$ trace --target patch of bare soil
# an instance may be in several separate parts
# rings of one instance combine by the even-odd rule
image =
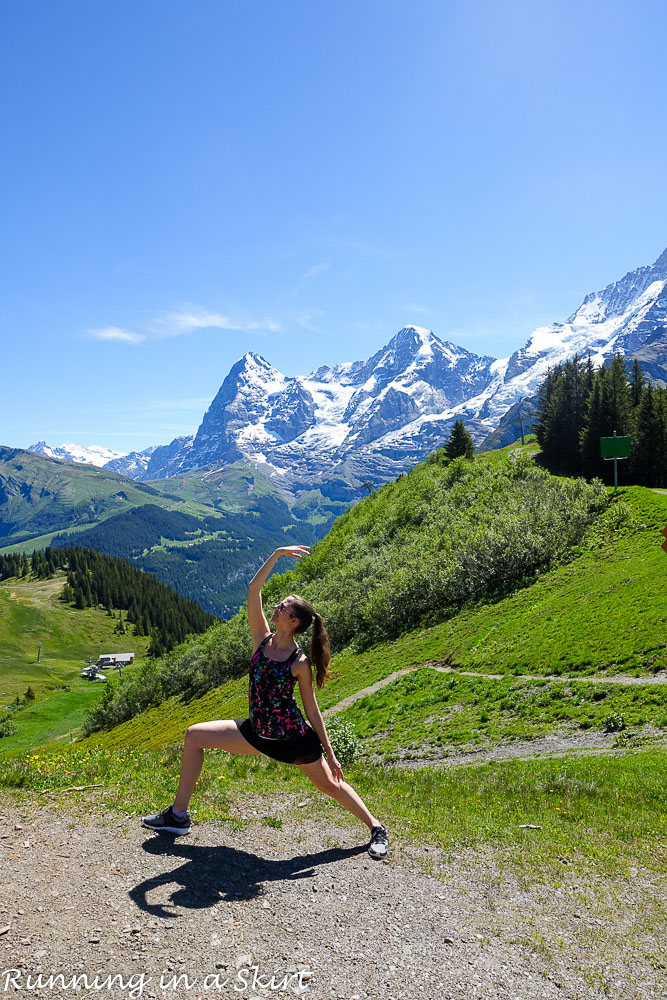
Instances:
[[[420,746],[418,753],[409,749],[394,751],[389,757],[367,754],[369,760],[388,761],[394,766],[413,769],[429,766],[459,766],[463,764],[481,764],[497,760],[551,758],[575,755],[598,755],[613,756],[625,753],[637,746],[667,746],[667,738],[662,730],[647,726],[633,733],[625,745],[615,745],[619,734],[594,731],[564,729],[535,739],[510,741],[483,748],[472,745],[444,748],[437,746]]]
[[[584,1000],[658,998],[665,984],[663,887],[651,871],[633,871],[613,882],[584,880],[565,870],[560,886],[524,885],[490,852],[466,852],[449,861],[433,848],[419,848],[393,838],[389,859],[377,863],[368,858],[366,828],[338,826],[319,813],[300,821],[286,818],[280,830],[254,822],[237,831],[207,823],[194,827],[191,836],[176,839],[143,831],[137,817],[103,815],[51,802],[19,803],[7,794],[0,819],[0,993],[41,997],[86,996],[165,998],[302,996],[316,1000],[369,1000],[489,998],[500,1000]],[[81,977],[76,991],[71,977]]]

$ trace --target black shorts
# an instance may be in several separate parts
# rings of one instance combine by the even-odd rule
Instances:
[[[255,732],[249,719],[244,719],[238,726],[240,732],[249,744],[265,755],[281,762],[295,764],[308,764],[316,761],[322,756],[322,747],[318,736],[309,725],[307,733],[300,737],[293,739],[272,739],[263,737]]]

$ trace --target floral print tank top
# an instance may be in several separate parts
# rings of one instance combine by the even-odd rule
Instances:
[[[296,739],[308,733],[308,727],[293,695],[296,678],[291,674],[291,665],[302,652],[299,645],[286,661],[276,661],[268,659],[264,652],[264,647],[272,635],[267,635],[255,652],[250,662],[249,673],[249,713],[252,726],[255,732],[262,737],[272,739]]]

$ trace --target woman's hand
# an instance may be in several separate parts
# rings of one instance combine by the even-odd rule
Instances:
[[[293,546],[286,546],[275,549],[275,556],[281,556],[285,555],[292,556],[296,558],[301,558],[301,557],[309,554],[309,546],[291,545]]]
[[[333,777],[337,781],[343,781],[343,774],[341,765],[332,750],[326,752],[327,761]]]

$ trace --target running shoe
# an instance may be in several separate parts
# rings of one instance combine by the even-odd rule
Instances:
[[[142,818],[142,825],[147,828],[159,832],[165,832],[177,835],[184,835],[189,833],[191,829],[191,820],[188,811],[183,818],[179,819],[174,813],[171,804],[160,813]]]
[[[388,838],[386,829],[383,825],[379,825],[372,828],[370,842],[368,850],[370,857],[376,860],[381,860],[386,856],[388,849]]]

